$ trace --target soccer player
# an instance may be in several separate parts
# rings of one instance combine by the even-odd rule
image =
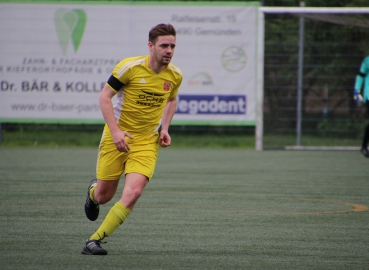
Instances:
[[[361,65],[359,73],[356,77],[356,79],[354,89],[354,98],[355,104],[359,104],[360,100],[366,105],[366,111],[368,119],[369,119],[369,56],[365,57]],[[369,124],[368,124],[365,129],[361,148],[361,152],[365,157],[369,158],[369,151],[368,147],[369,135]],[[362,91],[362,95],[360,94]]]
[[[99,228],[90,236],[82,250],[82,254],[93,255],[106,255],[107,251],[101,247],[101,240],[113,233],[126,219],[133,209],[143,190],[153,176],[158,155],[159,147],[168,147],[172,143],[168,130],[177,105],[176,96],[182,81],[182,74],[179,68],[170,63],[174,53],[176,44],[176,30],[171,24],[159,24],[150,30],[148,43],[149,55],[127,58],[121,61],[114,69],[110,77],[101,92],[99,102],[103,116],[106,122],[99,147],[96,171],[96,179],[92,180],[88,188],[85,206],[85,212],[88,219],[94,222],[99,216],[99,205],[109,202],[115,195],[121,175],[125,172],[125,182],[121,197],[110,210]],[[117,102],[113,108],[112,99],[117,94]]]

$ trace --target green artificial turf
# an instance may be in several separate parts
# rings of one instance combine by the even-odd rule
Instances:
[[[111,236],[105,239],[107,243],[102,246],[108,250],[108,256],[88,256],[80,254],[85,241],[100,224],[112,205],[118,200],[123,184],[122,180],[115,198],[101,209],[100,218],[94,223],[86,219],[83,208],[88,184],[94,176],[97,148],[12,148],[2,147],[0,151],[0,269],[214,269],[367,269],[369,262],[369,214],[368,207],[369,183],[368,179],[369,163],[358,151],[263,151],[201,148],[197,149],[175,148],[161,149],[155,174],[127,221]]]

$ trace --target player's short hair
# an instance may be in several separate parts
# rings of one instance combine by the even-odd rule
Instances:
[[[150,42],[154,44],[159,36],[166,36],[171,35],[175,37],[176,35],[176,31],[174,27],[170,24],[159,24],[155,26],[149,31],[149,42]]]

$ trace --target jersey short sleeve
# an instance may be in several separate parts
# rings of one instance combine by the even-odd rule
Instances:
[[[169,97],[171,98],[175,98],[177,96],[179,89],[180,86],[182,82],[182,73],[180,69],[176,66],[172,64],[170,64],[169,67],[173,72],[176,82],[171,92]]]
[[[113,70],[112,74],[107,83],[113,91],[118,92],[123,86],[123,85],[127,84],[131,81],[132,77],[132,67],[145,63],[145,56],[138,56],[140,57],[135,57],[127,58],[118,63]]]

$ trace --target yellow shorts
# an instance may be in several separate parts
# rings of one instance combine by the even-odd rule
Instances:
[[[135,142],[135,139],[126,138],[131,150],[127,153],[118,151],[113,141],[110,133],[108,130],[104,129],[99,148],[96,169],[96,178],[102,180],[118,180],[125,171],[125,174],[132,173],[139,173],[148,177],[149,181],[152,178],[155,168],[157,160],[159,147],[158,142],[159,135],[158,134],[145,141]]]

